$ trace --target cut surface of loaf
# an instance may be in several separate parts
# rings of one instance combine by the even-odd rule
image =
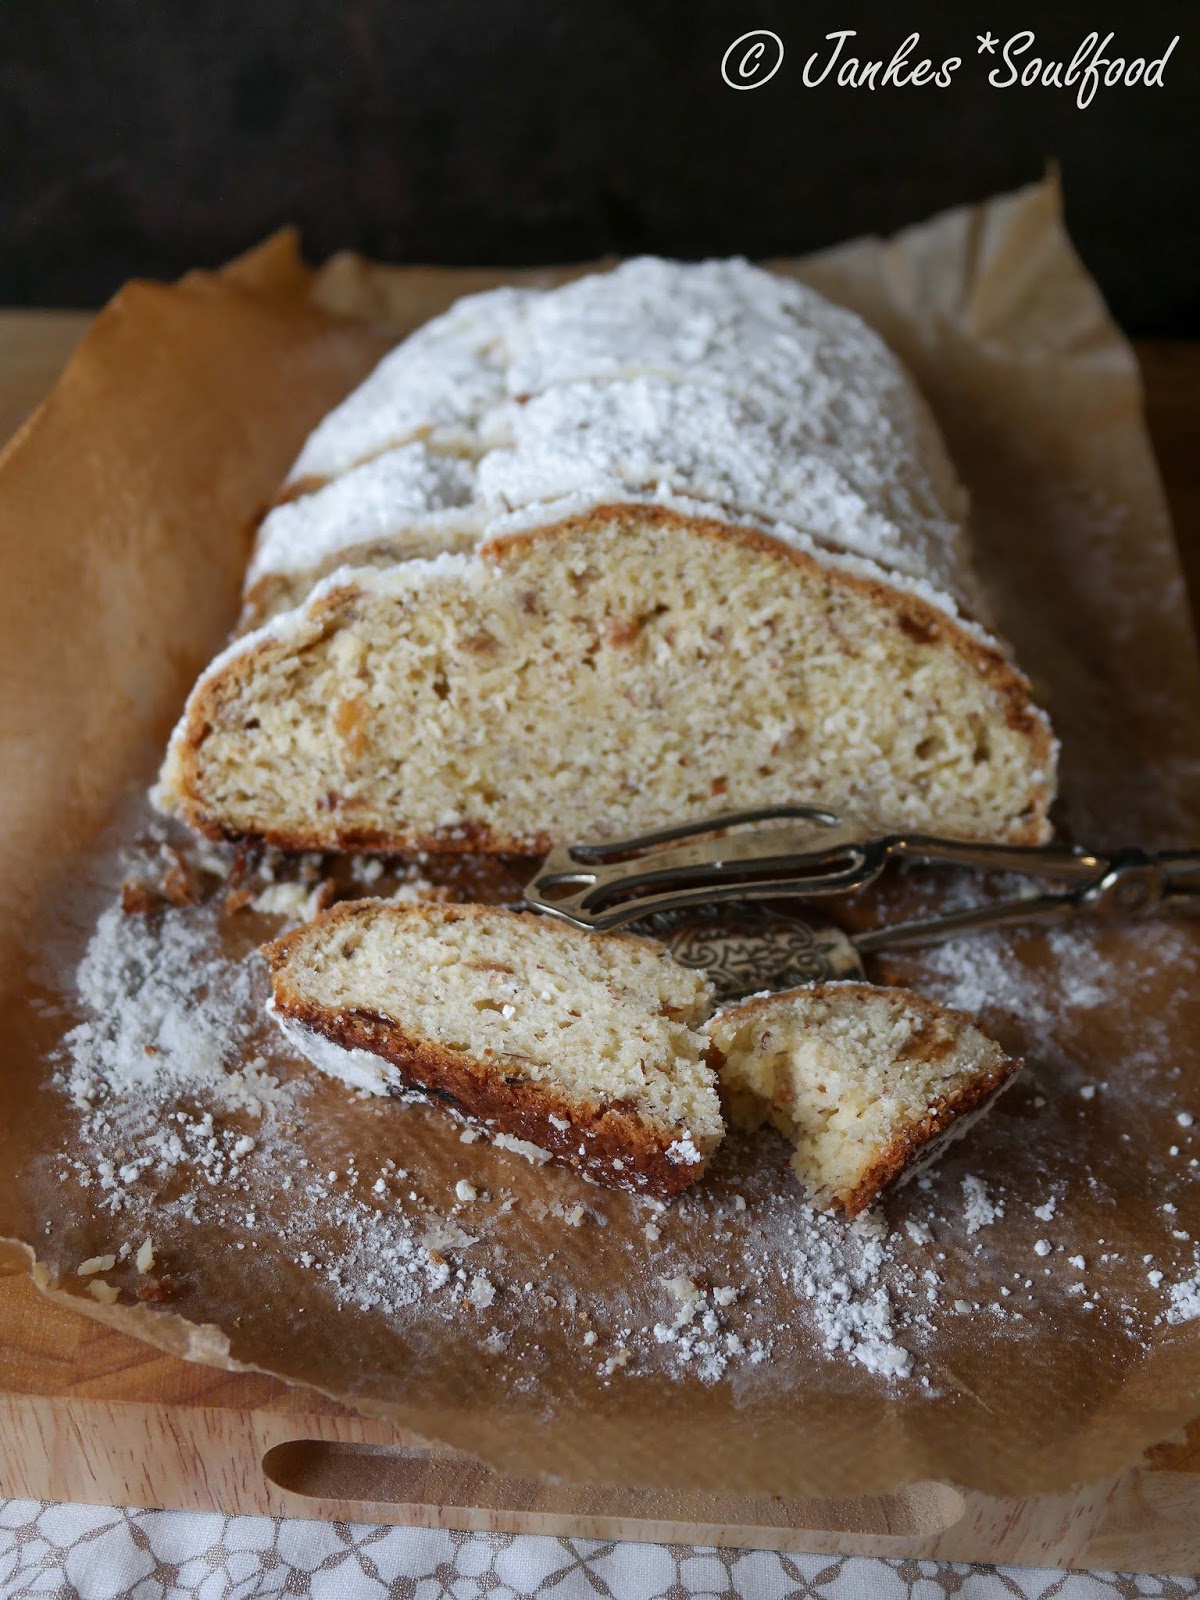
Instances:
[[[264,949],[271,973],[274,1015],[291,1041],[314,1064],[355,1086],[381,1094],[423,1090],[510,1141],[517,1140],[604,1183],[665,1198],[694,1183],[724,1132],[713,1072],[706,1062],[703,1024],[711,1009],[712,990],[704,976],[682,966],[654,942],[625,935],[589,935],[545,919],[483,906],[407,906],[371,900],[340,904]]]
[[[661,507],[612,507],[467,554],[331,575],[300,608],[235,643],[199,679],[171,741],[155,799],[209,836],[261,839],[288,850],[442,850],[535,853],[558,841],[620,835],[737,808],[803,800],[888,824],[975,838],[1028,842],[1043,840],[1053,783],[1055,744],[1024,679],[997,647],[914,585],[903,585],[868,564]]]
[[[924,1167],[985,1110],[1023,1064],[1008,1055],[969,1018],[909,992],[855,983],[834,983],[753,998],[718,1013],[709,1024],[710,1059],[717,1068],[733,1126],[753,1129],[768,1120],[796,1145],[792,1165],[811,1203],[855,1217],[886,1187]]]

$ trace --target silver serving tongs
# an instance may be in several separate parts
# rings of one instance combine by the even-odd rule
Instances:
[[[691,906],[833,895],[853,892],[874,881],[890,861],[902,858],[1027,875],[1058,884],[1056,889],[993,900],[979,906],[927,916],[855,934],[852,942],[861,954],[928,944],[955,934],[1033,922],[1053,922],[1083,911],[1134,916],[1165,908],[1200,910],[1200,850],[1149,852],[1134,847],[1101,853],[1060,845],[1028,847],[983,844],[919,834],[891,832],[814,807],[796,805],[733,812],[650,832],[630,839],[560,846],[552,850],[524,892],[528,905],[584,929],[600,931]]]

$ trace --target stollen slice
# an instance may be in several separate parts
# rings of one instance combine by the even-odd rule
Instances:
[[[538,854],[561,842],[630,835],[723,811],[802,801],[896,827],[976,839],[1037,844],[1048,836],[1047,808],[1054,792],[1055,741],[1026,681],[998,645],[942,607],[926,589],[857,560],[661,506],[612,506],[461,554],[330,574],[299,607],[239,640],[203,673],[172,736],[155,801],[208,837],[259,840],[289,851],[424,850]]]
[[[714,1072],[706,1063],[703,1024],[712,1009],[712,990],[704,976],[677,963],[654,941],[626,935],[590,935],[542,918],[479,905],[405,905],[366,899],[337,905],[264,949],[271,975],[273,1015],[295,1047],[320,1069],[370,1093],[402,1095],[418,1090],[484,1127],[498,1142],[575,1168],[596,1181],[664,1199],[695,1183],[724,1132]]]
[[[1004,1052],[971,1018],[904,990],[845,981],[755,997],[721,1011],[709,1022],[710,1060],[718,1071],[732,1125],[752,1129],[768,1121],[794,1143],[793,1169],[811,1203],[854,1218],[887,1187],[924,1169],[985,1112],[1024,1064]]]

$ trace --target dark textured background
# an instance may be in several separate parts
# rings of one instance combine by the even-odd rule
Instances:
[[[1200,336],[1200,187],[1197,183],[1200,8],[1180,1],[1057,0],[1057,4],[805,4],[783,0],[524,0],[192,0],[0,0],[0,302],[96,305],[133,273],[167,276],[230,257],[285,220],[298,221],[313,259],[347,244],[389,260],[506,264],[579,259],[606,252],[794,254],[864,230],[883,231],[1039,176],[1051,157],[1062,165],[1070,228],[1121,320],[1132,333]],[[1159,55],[1176,31],[1182,35],[1160,89],[1105,89],[1081,112],[1068,91],[990,89],[974,37],[987,26],[1002,38],[1029,24],[1038,30],[1038,54],[1070,56],[1088,30],[1117,30],[1113,53]],[[951,89],[856,91],[801,86],[801,64],[830,28],[858,27],[860,54],[887,59],[911,28],[922,29],[921,53],[964,56]],[[737,33],[771,26],[788,46],[782,71],[761,90],[735,94],[719,80],[720,56]]]

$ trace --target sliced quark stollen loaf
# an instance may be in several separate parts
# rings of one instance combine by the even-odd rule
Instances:
[[[298,1050],[320,1068],[377,1095],[421,1090],[478,1122],[502,1142],[515,1140],[604,1183],[666,1198],[694,1183],[724,1133],[714,1074],[705,1061],[702,1026],[712,1007],[712,990],[703,975],[682,967],[654,942],[625,935],[590,935],[528,915],[480,906],[408,906],[371,900],[340,904],[264,949],[271,972],[274,1016]]]
[[[424,500],[411,472],[389,502],[362,466],[419,443],[426,456],[455,459],[454,501],[485,538],[613,501],[696,501],[709,516],[766,528],[795,527],[835,549],[853,550],[932,583],[977,617],[982,609],[965,536],[965,498],[925,404],[900,363],[863,321],[796,282],[736,260],[687,264],[644,258],[548,292],[502,290],[464,300],[403,343],[318,427],[302,451],[284,491],[289,502],[340,479],[343,493],[284,516],[278,508],[265,519],[247,581],[247,619],[254,623],[295,600],[339,559],[367,565],[464,546],[463,518],[445,520],[442,485],[427,472]]]
[[[331,574],[299,608],[236,642],[204,672],[172,737],[155,800],[208,836],[265,840],[284,849],[540,852],[555,841],[619,835],[728,809],[807,800],[893,825],[985,839],[1035,841],[1045,838],[1054,767],[1054,742],[1024,680],[997,646],[953,615],[926,587],[849,556],[833,556],[796,534],[786,541],[664,507],[616,506],[487,545],[479,552]]]
[[[752,998],[717,1014],[709,1024],[710,1060],[718,1071],[733,1126],[753,1129],[768,1120],[795,1144],[793,1167],[811,1202],[854,1217],[888,1186],[919,1171],[985,1112],[1022,1066],[967,1017],[909,992],[854,983],[834,983]]]
[[[801,799],[849,808],[876,820],[975,837],[1027,841],[1044,838],[1056,756],[1049,728],[1002,648],[966,619],[982,612],[970,561],[962,494],[920,395],[885,346],[860,320],[797,284],[736,261],[690,265],[644,259],[553,291],[498,291],[463,302],[405,342],[313,435],[296,465],[289,495],[264,522],[248,576],[246,626],[269,619],[204,674],[175,733],[157,794],[162,804],[209,834],[268,839],[284,848],[536,851],[559,839],[638,830],[719,809]]]

